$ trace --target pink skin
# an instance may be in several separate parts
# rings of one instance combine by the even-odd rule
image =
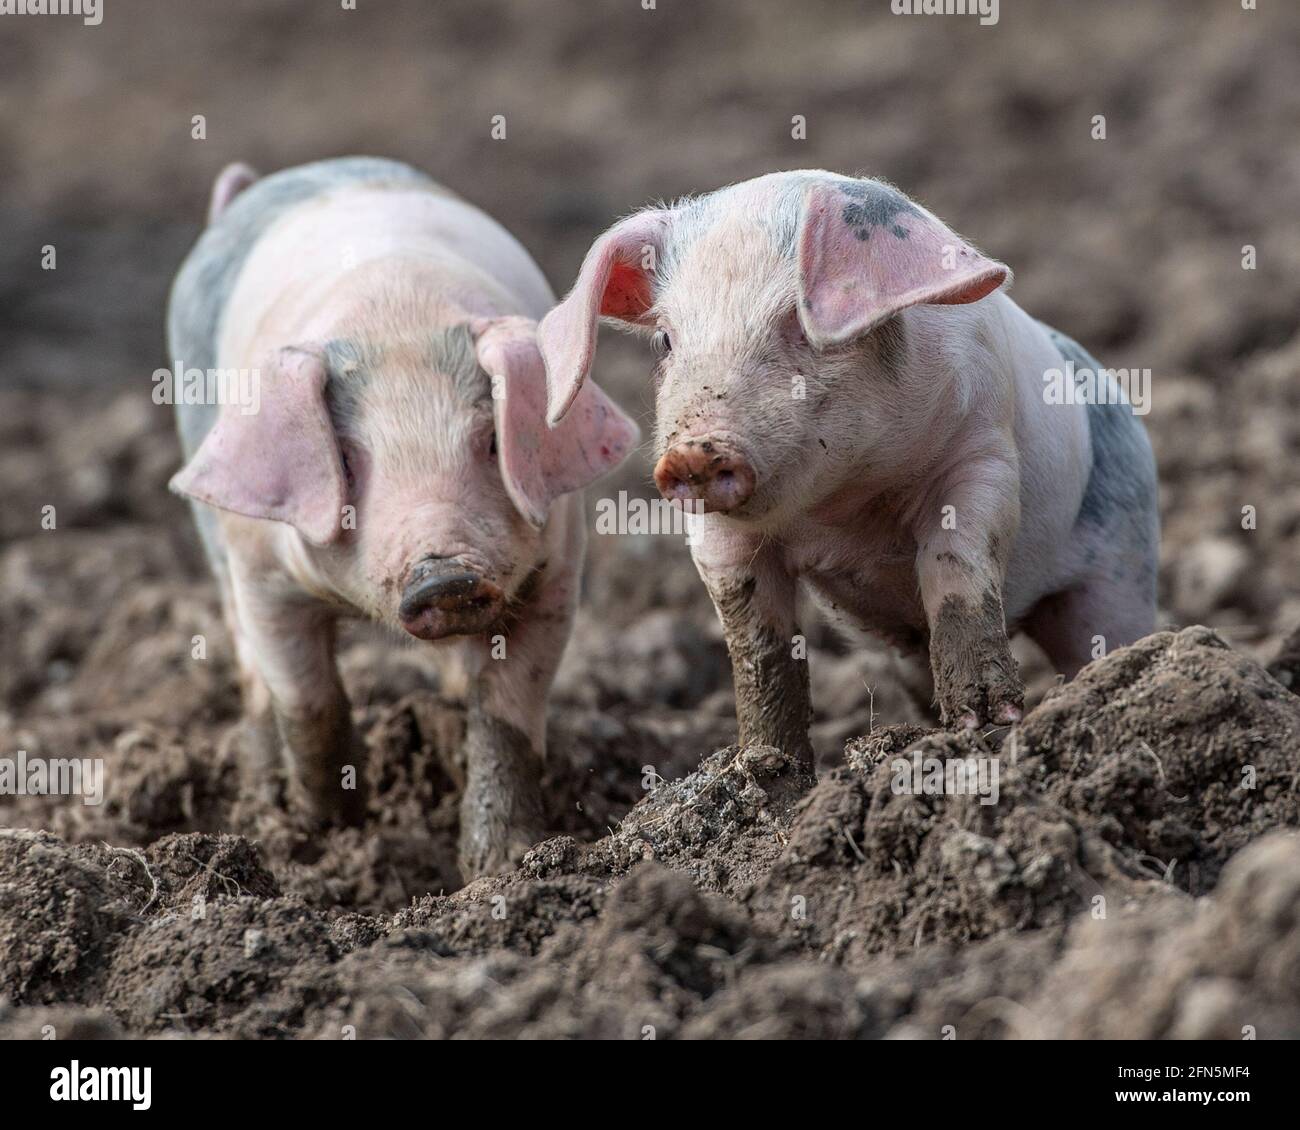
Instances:
[[[439,191],[360,185],[308,201],[285,215],[251,250],[225,309],[219,350],[221,367],[261,369],[261,410],[250,416],[229,405],[172,486],[219,509],[229,577],[222,594],[264,760],[282,760],[292,798],[311,816],[358,822],[365,808],[360,792],[340,788],[342,771],[363,756],[334,663],[334,624],[339,616],[369,617],[413,639],[468,689],[467,779],[462,816],[462,867],[467,879],[506,867],[543,833],[537,777],[544,751],[547,695],[570,630],[585,549],[580,490],[617,464],[637,443],[636,427],[595,386],[581,390],[570,419],[554,430],[544,423],[545,377],[532,319],[553,299],[524,250],[485,215]],[[445,345],[446,369],[430,342],[470,341],[468,360]]]
[[[681,441],[661,457],[655,468],[654,476],[656,484],[665,498],[683,504],[690,502],[700,504],[698,512],[728,513],[742,506],[752,494],[755,486],[755,474],[749,462],[735,446],[712,434],[702,440],[688,439]]]
[[[1083,643],[1103,631],[1113,647],[1151,631],[1154,610],[1132,577],[1089,588],[1097,550],[1074,530],[1092,464],[1085,407],[1045,403],[1042,374],[1062,361],[1046,330],[997,289],[1009,272],[965,243],[930,213],[883,186],[820,172],[772,174],[689,202],[629,216],[593,245],[572,292],[538,327],[550,383],[551,420],[578,393],[593,352],[597,312],[655,337],[657,484],[667,498],[700,500],[706,513],[689,517],[693,556],[718,608],[734,658],[741,737],[807,753],[806,708],[776,710],[775,700],[800,695],[799,662],[790,658],[796,584],[805,583],[832,618],[914,652],[931,651],[940,713],[953,726],[1007,725],[1022,717],[1022,691],[1007,643],[1007,624],[1024,623],[1068,676],[1084,661]]]
[[[237,196],[258,179],[258,173],[250,166],[242,162],[229,165],[220,173],[211,190],[207,221],[210,225],[225,211]]]

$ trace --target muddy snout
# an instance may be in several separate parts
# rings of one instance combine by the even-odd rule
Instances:
[[[405,630],[419,639],[434,640],[448,636],[473,634],[487,629],[501,614],[504,604],[504,594],[500,588],[455,558],[428,557],[416,562],[407,573],[397,616]]]
[[[655,482],[662,495],[669,500],[695,504],[705,512],[730,512],[742,506],[753,494],[757,477],[749,461],[732,445],[714,437],[680,440],[667,450],[659,460],[654,471]]]

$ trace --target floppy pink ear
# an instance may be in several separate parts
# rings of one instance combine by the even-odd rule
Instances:
[[[479,363],[492,379],[499,465],[508,493],[521,514],[539,529],[545,522],[550,503],[560,495],[580,490],[618,465],[639,442],[639,427],[593,383],[582,385],[563,421],[553,428],[546,424],[546,375],[538,345],[536,323],[521,317],[476,320],[472,325]]]
[[[341,512],[346,500],[346,486],[339,451],[325,398],[326,368],[319,355],[297,349],[280,350],[260,372],[256,411],[246,414],[244,407],[235,403],[222,404],[218,419],[187,465],[171,479],[170,489],[216,507],[246,516],[290,523],[312,544],[324,546],[337,538],[341,529]]]
[[[592,365],[599,317],[604,316],[639,324],[653,302],[652,277],[671,213],[657,209],[638,213],[616,224],[591,246],[571,292],[541,320],[537,336],[546,371],[548,408],[547,419],[553,426],[569,412]]]
[[[799,244],[799,316],[806,336],[816,348],[839,344],[866,333],[905,308],[921,304],[961,304],[975,302],[998,288],[1010,275],[1007,267],[980,254],[938,219],[887,185],[870,180],[814,182],[805,194]]]

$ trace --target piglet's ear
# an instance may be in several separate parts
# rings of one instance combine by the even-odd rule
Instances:
[[[536,324],[523,317],[476,320],[472,325],[479,363],[492,379],[499,467],[508,493],[521,514],[539,529],[545,522],[550,503],[560,495],[580,490],[618,465],[639,443],[639,427],[593,383],[581,387],[563,421],[553,428],[546,424],[546,374],[538,346]]]
[[[563,418],[575,402],[593,361],[599,317],[604,316],[640,325],[653,302],[653,277],[671,213],[657,209],[638,213],[613,226],[593,244],[585,258],[578,277],[568,296],[545,316],[538,327],[538,341],[545,364],[547,379],[547,419],[553,425]]]
[[[805,193],[799,243],[799,317],[808,340],[818,348],[844,343],[866,333],[905,308],[922,304],[961,304],[975,302],[997,289],[1010,275],[1007,267],[980,254],[937,218],[889,186],[873,180],[844,180],[815,181]]]
[[[240,162],[227,165],[218,176],[211,191],[207,220],[210,225],[220,218],[236,197],[258,180],[258,173],[245,163]]]
[[[221,509],[247,516],[292,524],[309,542],[322,547],[339,537],[346,487],[339,451],[325,399],[326,367],[318,354],[293,348],[278,351],[259,371],[255,386],[258,395],[250,405],[227,403],[188,464],[171,479],[171,490]]]

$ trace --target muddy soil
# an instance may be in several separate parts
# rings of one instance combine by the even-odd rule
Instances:
[[[525,0],[388,4],[382,17],[305,4],[137,2],[93,29],[17,21],[0,47],[0,79],[43,113],[0,112],[0,757],[102,757],[104,802],[0,796],[0,1035],[284,1037],[940,1037],[1221,1037],[1300,1038],[1300,333],[1298,14],[1211,3],[1005,5],[999,26],[865,13],[856,2],[555,5],[544,18]],[[716,620],[680,538],[592,536],[582,611],[552,699],[545,839],[509,874],[462,886],[455,858],[460,707],[410,648],[360,627],[346,631],[339,661],[369,753],[366,826],[320,836],[242,796],[234,756],[239,703],[219,605],[185,508],[164,487],[180,459],[168,412],[148,397],[162,351],[162,299],[220,165],[242,157],[268,168],[346,151],[378,151],[420,164],[506,221],[563,290],[594,233],[639,202],[779,169],[818,165],[887,176],[1017,270],[1014,297],[1115,365],[1150,366],[1163,528],[1160,632],[1059,686],[1031,646],[1017,644],[1033,708],[1019,727],[971,736],[939,731],[885,648],[837,639],[808,613],[819,781],[807,791],[778,750],[736,747],[730,673]],[[899,793],[900,760],[997,758],[998,798]],[[601,382],[649,427],[648,357],[613,334],[603,344]],[[649,496],[648,465],[639,459],[591,494]],[[508,115],[508,141],[489,140],[492,114]],[[793,114],[808,117],[808,140],[790,139]],[[196,113],[208,118],[208,141],[190,139]],[[39,269],[44,245],[58,248],[57,270]],[[1107,140],[1089,136],[1096,113],[1108,115]]]

